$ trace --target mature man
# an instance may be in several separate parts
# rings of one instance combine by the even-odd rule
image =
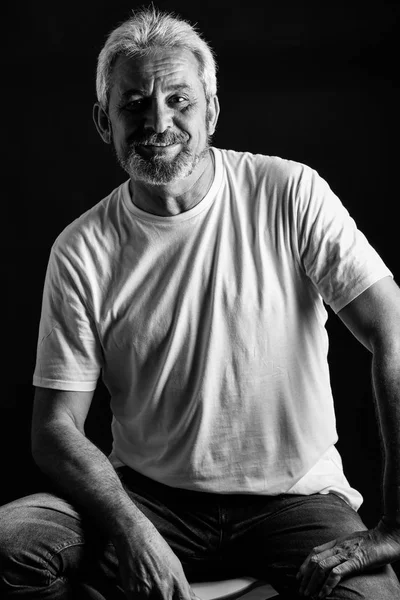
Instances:
[[[37,387],[33,418],[33,454],[39,466],[54,482],[60,494],[38,494],[12,502],[1,509],[1,589],[6,598],[77,598],[79,594],[106,599],[124,597],[193,598],[190,581],[241,573],[270,579],[287,599],[305,595],[334,598],[399,599],[400,587],[389,563],[400,559],[400,292],[390,273],[326,183],[308,166],[278,158],[216,149],[209,145],[219,114],[213,54],[189,23],[154,10],[141,10],[111,33],[99,57],[94,119],[102,139],[111,145],[130,179],[65,229],[53,246],[46,278],[34,383]],[[372,354],[374,382],[385,449],[384,514],[374,529],[368,531],[356,512],[362,500],[345,478],[335,445],[337,438],[327,361],[325,300]],[[85,437],[84,424],[100,372],[111,395],[113,450],[107,458]]]

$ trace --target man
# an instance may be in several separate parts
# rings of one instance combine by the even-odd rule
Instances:
[[[130,179],[69,226],[54,243],[46,277],[34,383],[36,387],[31,443],[36,462],[57,486],[59,495],[39,494],[12,502],[1,509],[1,589],[7,598],[123,597],[194,598],[189,583],[197,579],[246,574],[270,579],[286,599],[304,596],[337,598],[398,599],[400,586],[389,564],[400,558],[400,370],[400,293],[391,274],[324,181],[306,165],[260,155],[219,150],[209,145],[219,117],[214,58],[208,46],[189,24],[169,15],[143,9],[111,33],[99,57],[94,121],[102,139],[112,147]],[[346,481],[335,445],[337,439],[327,363],[324,299],[372,354],[374,383],[385,450],[384,513],[376,527],[368,531],[356,512],[362,498]],[[84,424],[100,372],[111,394],[113,449],[108,459],[84,435]]]

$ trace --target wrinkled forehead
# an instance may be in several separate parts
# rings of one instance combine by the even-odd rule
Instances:
[[[200,66],[198,60],[192,52],[185,48],[174,47],[166,49],[155,49],[146,55],[140,56],[119,55],[115,62],[112,73],[111,88],[120,88],[133,87],[144,90],[156,84],[162,87],[170,85],[188,84],[200,88],[204,87],[200,78]]]

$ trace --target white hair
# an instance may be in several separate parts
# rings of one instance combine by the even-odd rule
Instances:
[[[153,7],[134,10],[131,17],[116,28],[110,33],[98,57],[96,83],[97,98],[101,106],[106,110],[108,106],[113,68],[119,55],[136,56],[143,56],[149,54],[153,49],[178,47],[190,50],[196,58],[199,64],[199,76],[203,85],[207,102],[216,94],[217,88],[216,72],[217,68],[213,51],[209,45],[201,36],[194,25],[171,13],[162,12]]]

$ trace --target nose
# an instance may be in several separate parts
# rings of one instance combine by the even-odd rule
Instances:
[[[145,122],[144,124],[145,128],[150,129],[157,133],[162,133],[164,132],[173,125],[172,110],[168,105],[158,99],[153,99],[149,106],[145,116]]]

